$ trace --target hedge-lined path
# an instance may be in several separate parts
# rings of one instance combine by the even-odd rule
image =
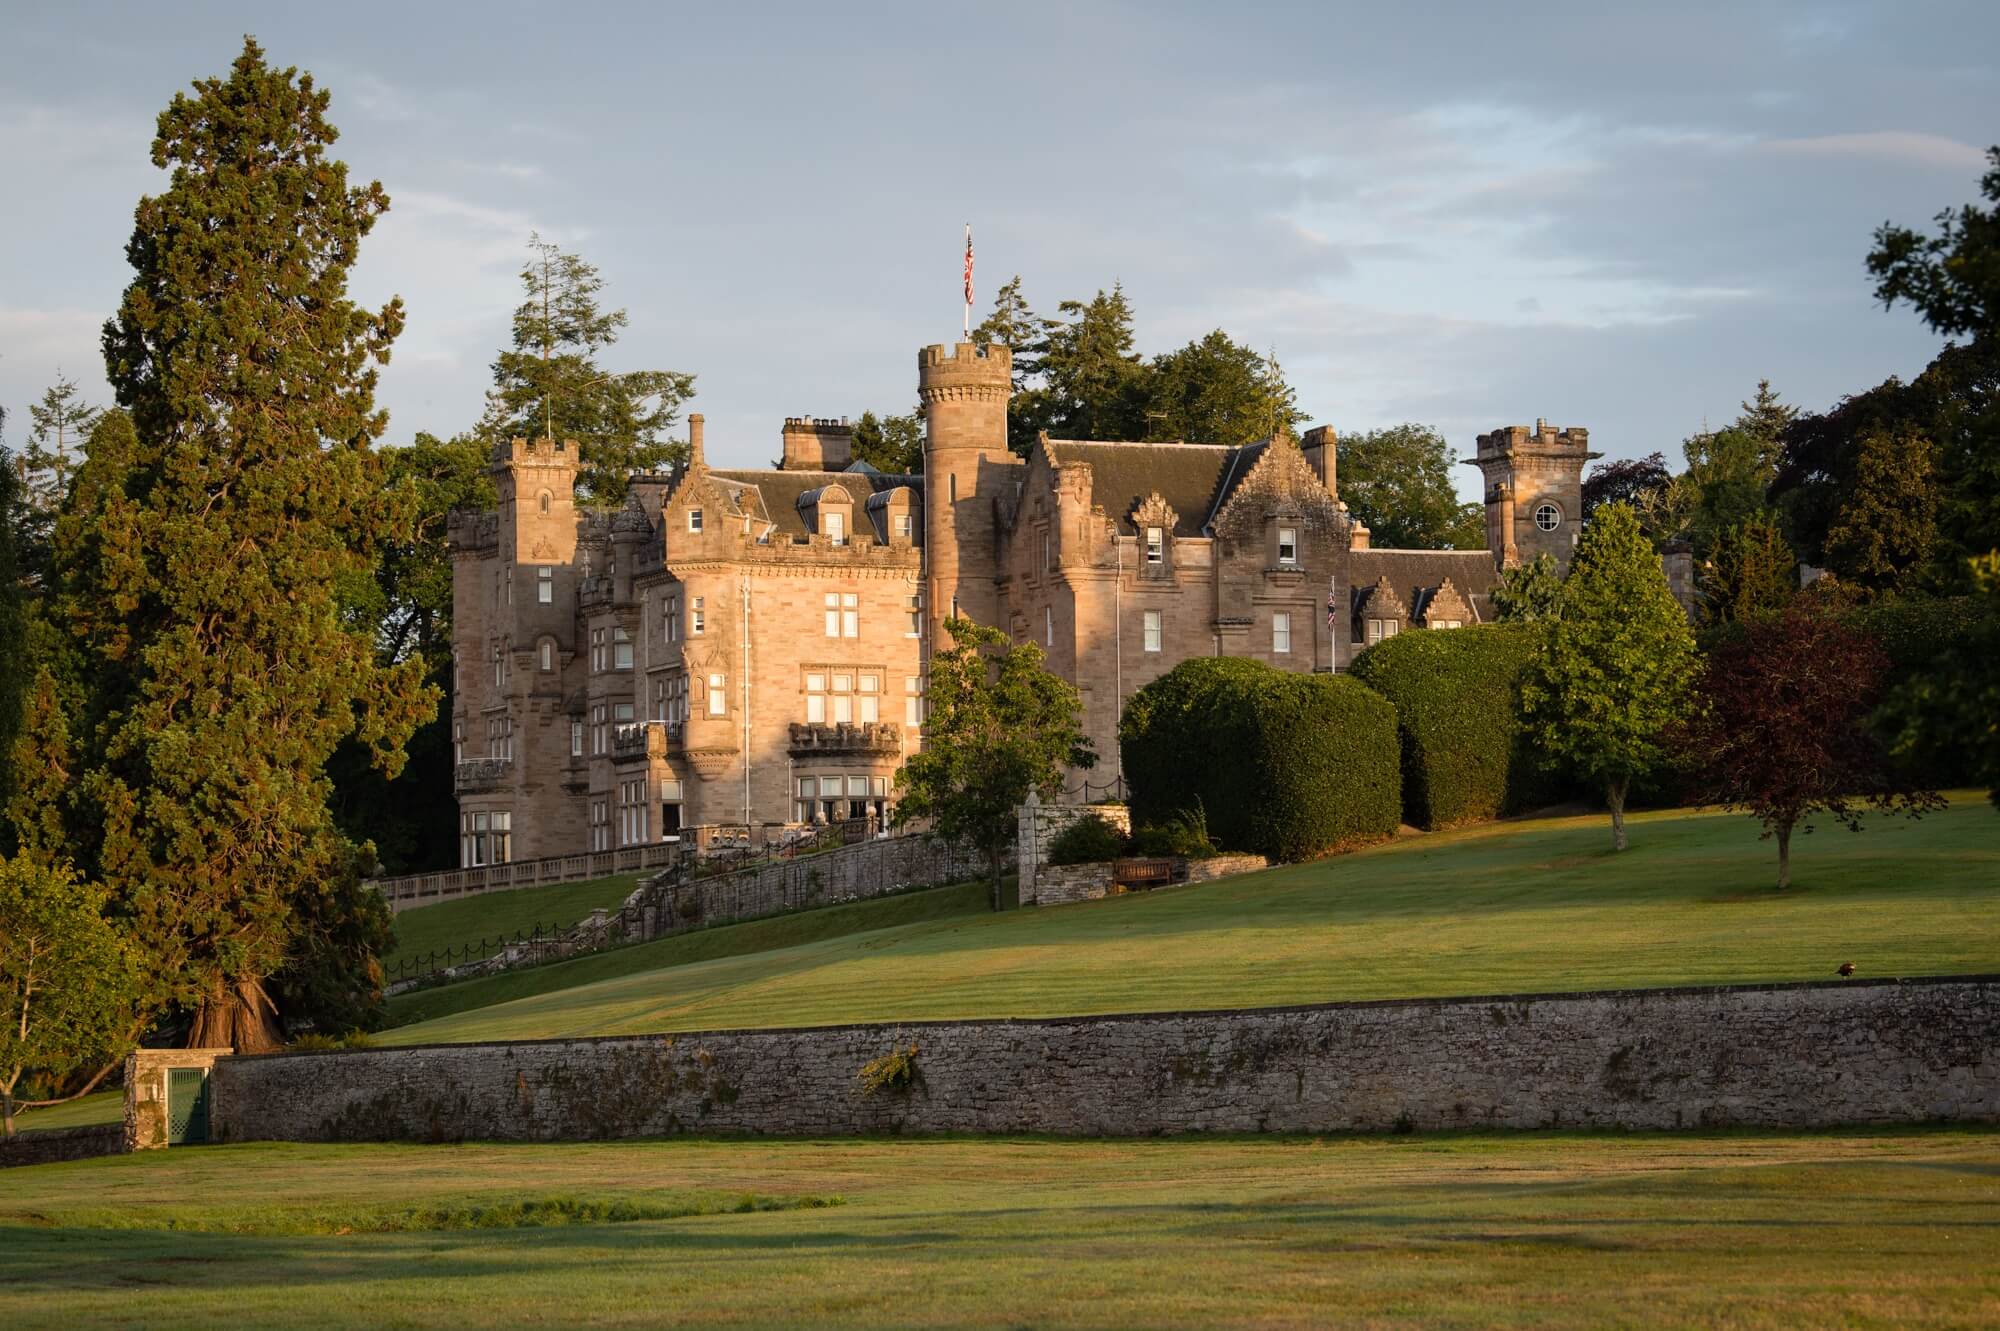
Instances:
[[[387,1044],[892,1020],[1064,1015],[1389,998],[1828,978],[1846,960],[1868,976],[1989,972],[2000,965],[2000,814],[1971,793],[1922,822],[1873,817],[1862,834],[1822,829],[1795,849],[1795,889],[1775,894],[1773,851],[1744,816],[1676,811],[1637,815],[1628,852],[1613,856],[1603,815],[1503,823],[1399,840],[1361,852],[1206,884],[1055,908],[950,917],[637,973],[468,1011],[385,1033]]]

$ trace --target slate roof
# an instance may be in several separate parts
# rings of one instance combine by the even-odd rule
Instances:
[[[1262,443],[1249,448],[1181,443],[1108,443],[1050,439],[1047,445],[1058,463],[1088,463],[1092,469],[1092,501],[1115,518],[1121,531],[1136,532],[1129,515],[1153,491],[1158,491],[1178,517],[1172,534],[1180,537],[1199,536],[1226,494],[1232,472],[1239,480],[1254,460],[1239,462],[1239,456],[1263,448]]]
[[[803,496],[838,482],[855,498],[864,502],[874,494],[906,485],[921,494],[924,480],[919,476],[887,474],[871,469],[856,469],[840,472],[771,469],[711,470],[708,477],[720,488],[730,493],[740,515],[747,514],[761,522],[774,523],[774,537],[804,537],[810,534],[800,502]]]
[[[1377,580],[1386,577],[1415,619],[1422,619],[1431,596],[1447,577],[1471,605],[1479,622],[1493,622],[1494,616],[1490,593],[1501,579],[1492,554],[1486,550],[1448,551],[1369,549],[1349,552],[1348,572],[1352,615],[1359,616]]]

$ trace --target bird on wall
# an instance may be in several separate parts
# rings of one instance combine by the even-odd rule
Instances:
[[[1843,962],[1837,969],[1836,974],[1841,977],[1846,978],[1853,976],[1856,971],[1856,967],[1854,963],[1850,962]]]

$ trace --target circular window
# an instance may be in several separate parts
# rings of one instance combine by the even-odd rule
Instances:
[[[1552,503],[1542,503],[1535,511],[1534,517],[1537,527],[1544,531],[1554,531],[1561,525],[1562,517],[1560,509]]]

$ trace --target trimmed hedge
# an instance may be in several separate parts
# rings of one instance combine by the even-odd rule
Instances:
[[[1403,818],[1412,825],[1432,829],[1491,818],[1555,802],[1564,794],[1563,785],[1540,765],[1520,724],[1519,688],[1522,675],[1539,649],[1544,627],[1533,624],[1493,624],[1443,631],[1405,632],[1369,648],[1354,659],[1350,674],[1387,698],[1395,708],[1401,751]]]
[[[1210,834],[1221,847],[1293,861],[1394,833],[1399,821],[1400,779],[1394,710],[1382,697],[1352,678],[1284,672],[1252,660],[1196,657],[1142,688],[1129,700],[1120,725],[1121,750],[1134,825],[1162,824],[1190,810],[1203,810]]]
[[[1051,840],[1047,860],[1054,867],[1116,859],[1125,852],[1126,836],[1101,816],[1090,814],[1071,822]]]

